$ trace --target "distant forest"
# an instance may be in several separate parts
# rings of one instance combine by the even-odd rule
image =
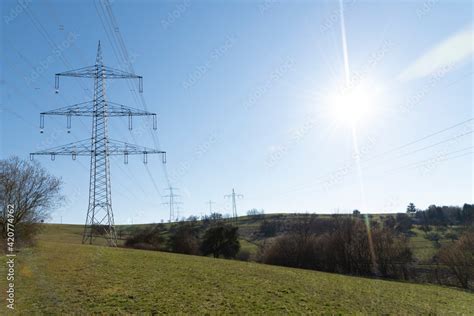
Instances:
[[[428,225],[440,226],[453,225],[470,225],[474,223],[474,204],[464,204],[462,208],[458,206],[441,206],[431,205],[425,210],[418,210],[413,203],[410,203],[407,208],[407,213],[414,214],[413,222],[415,224],[427,226]]]

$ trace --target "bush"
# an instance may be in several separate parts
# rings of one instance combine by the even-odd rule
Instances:
[[[446,239],[450,239],[452,241],[458,240],[458,236],[459,237],[456,233],[451,231],[452,232],[447,232],[445,233],[445,237]]]
[[[161,250],[163,247],[164,239],[161,235],[161,230],[159,225],[152,227],[148,227],[144,229],[136,231],[129,237],[125,240],[125,247],[140,249],[153,250]]]
[[[170,231],[170,235],[168,243],[169,247],[172,252],[194,255],[199,254],[199,246],[198,231],[194,224],[187,223],[181,223],[174,227]]]
[[[412,227],[412,220],[410,216],[404,213],[398,213],[396,216],[396,224],[395,228],[396,232],[405,234],[409,233]]]
[[[375,259],[377,272],[384,277],[408,279],[410,267],[413,260],[413,254],[409,245],[408,239],[404,236],[396,236],[393,231],[386,229],[374,229],[372,232],[372,239],[374,247]]]
[[[264,220],[260,225],[259,231],[262,236],[265,237],[273,237],[278,234],[281,230],[282,226],[281,222],[277,220]]]
[[[256,209],[252,209],[248,211],[247,212],[247,216],[252,217],[256,219],[259,219],[264,218],[264,210],[259,211]]]
[[[221,255],[225,258],[235,258],[240,248],[240,243],[238,239],[238,227],[230,225],[220,223],[210,228],[205,232],[201,246],[201,250],[204,255],[212,254],[216,258],[220,257]]]
[[[433,232],[429,232],[425,234],[425,238],[433,242],[434,246],[438,248],[442,245],[440,243],[441,235],[439,233]]]
[[[315,237],[311,236],[307,239],[297,234],[288,233],[273,239],[268,242],[262,252],[261,261],[268,264],[300,268],[313,269],[317,267],[317,254],[315,241]]]
[[[449,245],[444,246],[439,252],[438,256],[441,263],[447,266],[456,277],[461,287],[468,289],[470,285],[470,281],[474,279],[474,232],[466,232],[456,241]]]
[[[223,221],[223,215],[219,213],[213,212],[215,213],[211,213],[208,217],[208,215],[203,216],[202,219],[203,224],[206,226],[215,224],[220,223]]]

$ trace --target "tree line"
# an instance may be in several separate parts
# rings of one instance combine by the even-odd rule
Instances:
[[[125,247],[138,248],[142,249],[168,251],[178,253],[194,255],[202,255],[207,256],[211,255],[215,258],[222,257],[228,259],[235,258],[239,252],[240,246],[238,228],[222,220],[221,216],[213,215],[201,224],[196,219],[189,221],[184,221],[171,224],[168,229],[164,224],[157,224],[134,232],[127,237],[124,243]]]
[[[411,215],[414,223],[424,226],[428,226],[431,225],[436,226],[459,225],[474,225],[474,204],[464,204],[463,207],[455,206],[442,206],[430,205],[427,209],[423,210],[418,209],[413,203],[410,203],[407,208],[407,213]]]
[[[396,234],[394,230],[384,227],[375,221],[367,222],[362,217],[337,215],[327,219],[322,219],[312,216],[303,219],[289,227],[285,233],[266,242],[262,249],[261,256],[261,261],[265,263],[339,273],[355,275],[376,276],[401,279],[409,279],[409,268],[413,261],[413,255],[408,243],[407,238],[403,235]]]
[[[261,223],[258,234],[264,241],[260,251],[259,260],[263,263],[338,273],[406,280],[418,282],[432,282],[463,287],[467,289],[473,287],[474,275],[474,229],[472,224],[464,225],[449,229],[443,226],[422,230],[425,238],[435,244],[436,252],[430,260],[420,260],[415,257],[409,238],[417,235],[411,228],[418,227],[417,220],[412,214],[401,213],[394,215],[385,215],[375,219],[369,215],[362,215],[356,211],[352,215],[336,215],[322,217],[312,214],[299,216],[297,220],[291,221],[280,218],[265,220]],[[440,236],[432,240],[436,233],[432,229],[443,231],[445,237],[451,240],[443,245],[439,242]]]

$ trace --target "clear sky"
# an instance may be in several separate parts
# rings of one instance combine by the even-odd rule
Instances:
[[[28,159],[28,153],[90,137],[90,119],[73,118],[71,134],[66,133],[66,118],[46,117],[44,134],[39,134],[39,112],[92,99],[93,81],[63,78],[58,95],[54,90],[54,73],[94,64],[97,44],[101,39],[105,65],[125,69],[117,52],[118,35],[122,37],[135,71],[144,77],[144,97],[149,110],[158,113],[157,138],[169,161],[163,167],[159,157],[150,158],[147,171],[140,156],[130,157],[128,165],[123,165],[121,157],[112,157],[112,198],[116,224],[156,222],[169,217],[167,206],[162,204],[168,182],[178,188],[182,204],[181,217],[209,212],[207,201],[213,199],[215,212],[230,213],[230,202],[223,197],[234,189],[245,196],[237,202],[241,214],[254,207],[268,212],[349,212],[356,208],[364,212],[402,212],[410,201],[422,209],[431,204],[461,205],[473,201],[473,10],[471,1],[343,1],[343,21],[339,1],[109,1],[119,29],[108,24],[105,7],[98,1],[5,1],[1,3],[1,158],[16,155]],[[37,157],[42,165],[53,174],[63,179],[67,202],[52,214],[51,222],[84,223],[88,198],[89,159],[64,157]],[[154,141],[142,118],[134,120],[135,130],[129,133],[126,120],[111,118],[110,133],[112,138],[154,147]],[[126,81],[108,82],[107,99],[142,109]]]

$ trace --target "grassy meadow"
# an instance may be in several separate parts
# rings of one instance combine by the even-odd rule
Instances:
[[[16,302],[16,311],[23,314],[31,314],[35,312],[50,314],[73,312],[78,314],[103,313],[125,314],[134,313],[212,313],[218,312],[243,314],[260,313],[283,314],[291,313],[396,314],[471,314],[474,309],[474,295],[461,290],[437,286],[378,280],[266,265],[254,263],[151,251],[84,245],[80,244],[82,230],[80,225],[48,225],[35,248],[24,249],[17,255]],[[4,313],[6,307],[3,303],[0,314]],[[242,246],[252,248],[252,244]],[[6,298],[2,292],[2,302]],[[0,270],[6,268],[2,264]]]

